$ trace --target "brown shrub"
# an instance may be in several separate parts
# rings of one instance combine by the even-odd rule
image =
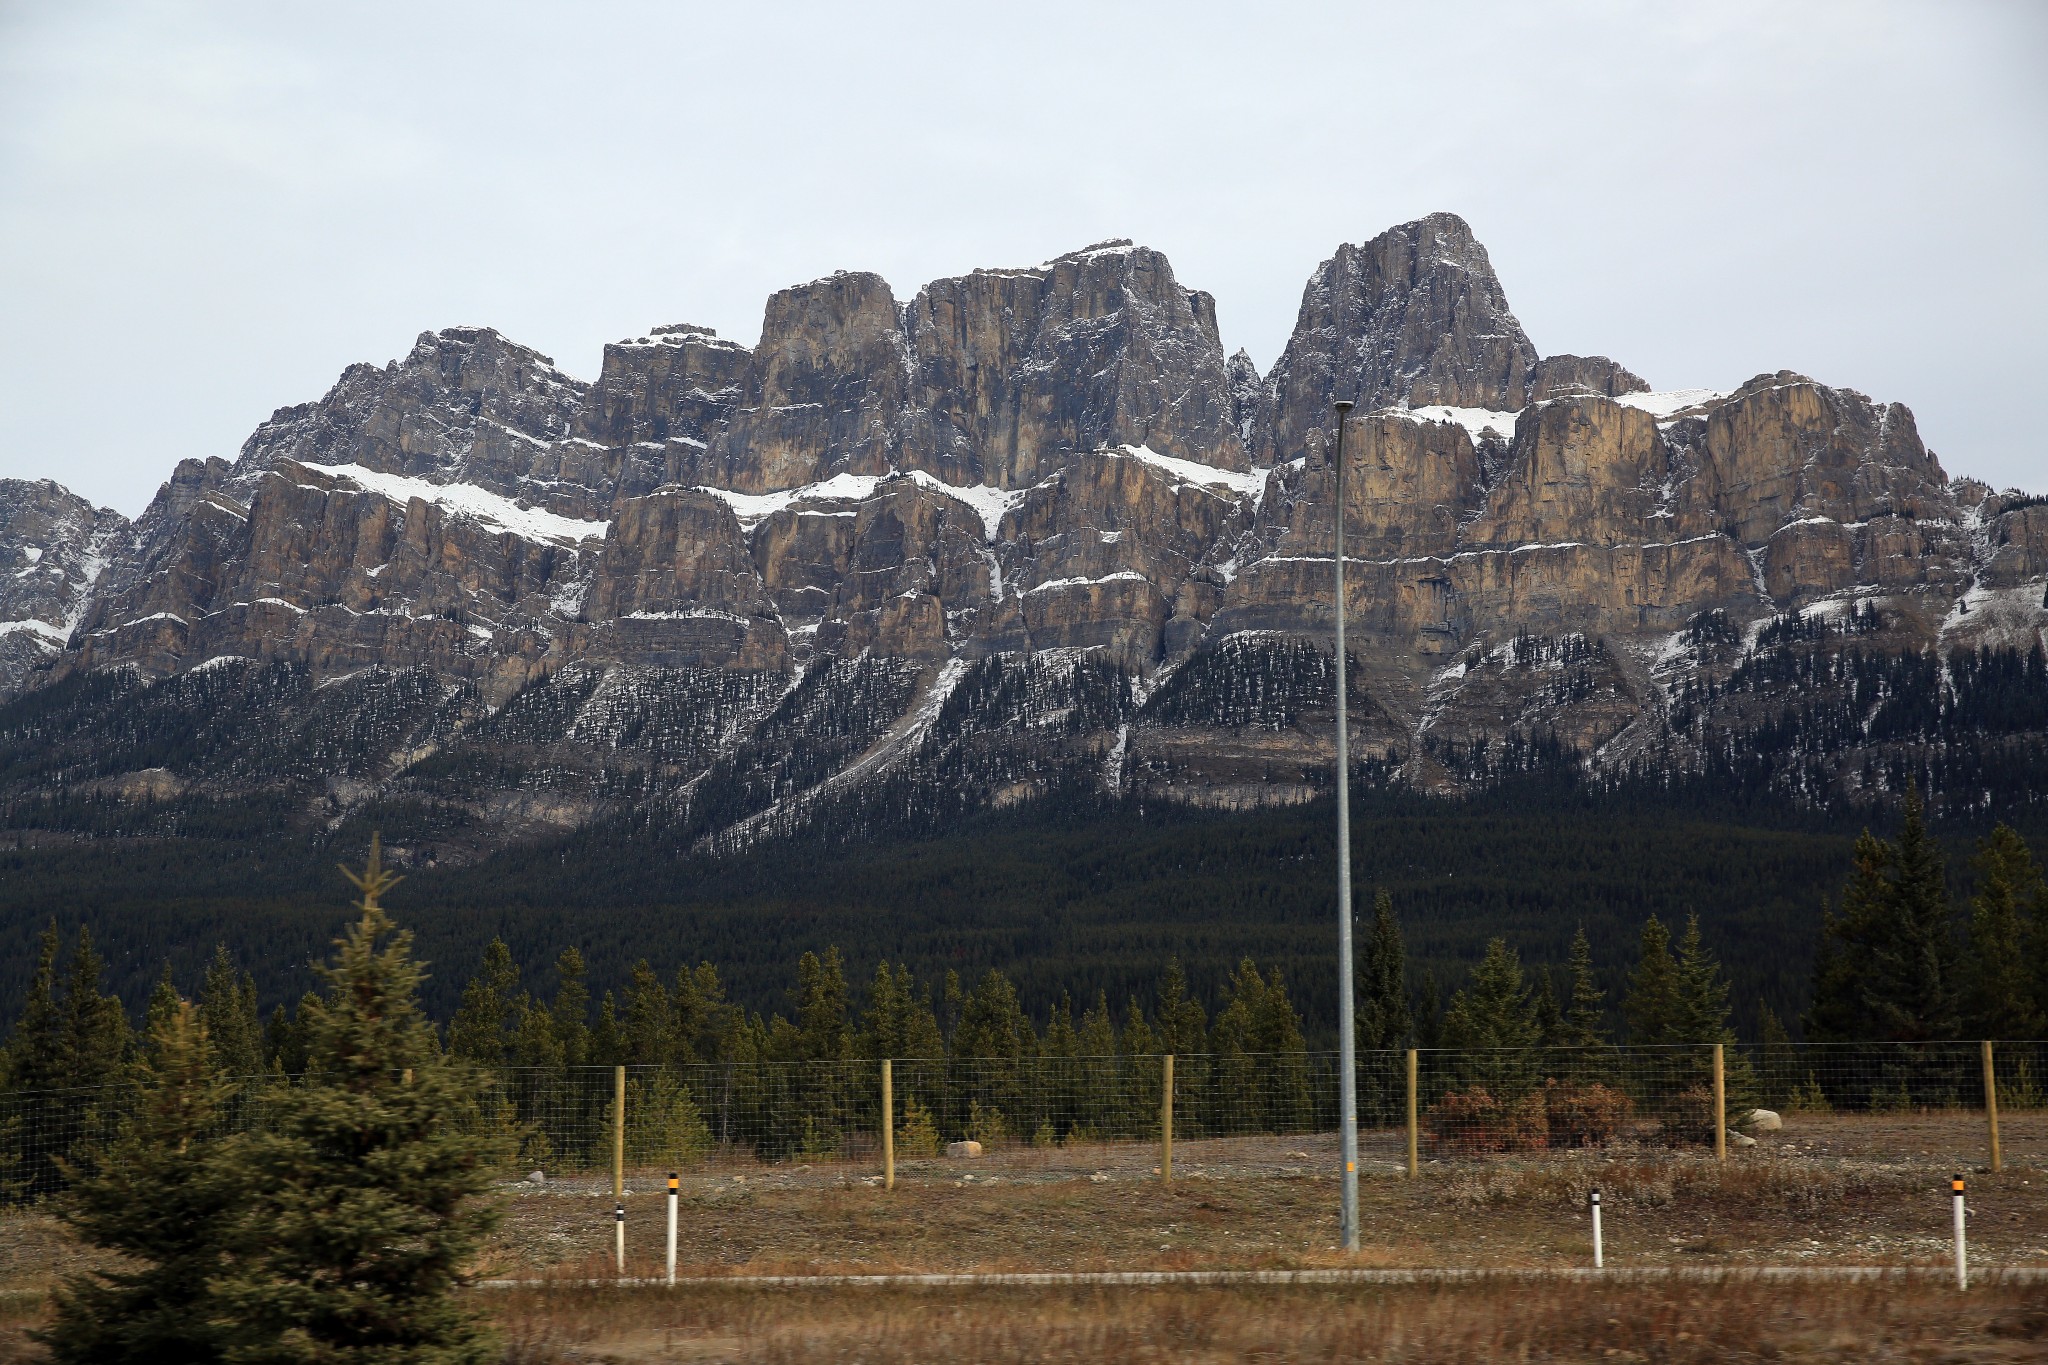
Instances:
[[[1654,1104],[1654,1117],[1660,1122],[1656,1139],[1668,1146],[1712,1145],[1714,1138],[1714,1109],[1712,1091],[1704,1085],[1694,1085],[1674,1094],[1663,1097]]]
[[[1552,1079],[1546,1082],[1543,1100],[1549,1146],[1570,1148],[1604,1146],[1620,1137],[1633,1116],[1635,1106],[1626,1094],[1600,1083],[1581,1083]]]
[[[1446,1093],[1427,1113],[1425,1124],[1433,1143],[1443,1151],[1468,1154],[1540,1149],[1547,1145],[1548,1128],[1543,1095],[1536,1092],[1514,1101],[1496,1100],[1485,1087],[1476,1086],[1466,1091]]]

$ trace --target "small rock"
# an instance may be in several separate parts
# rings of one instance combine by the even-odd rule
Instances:
[[[743,1184],[747,1182],[747,1176],[740,1174],[735,1174],[732,1178],[734,1183]]]
[[[1730,1145],[1739,1148],[1750,1148],[1758,1145],[1756,1139],[1730,1129],[1727,1133],[1727,1139]]]
[[[546,1177],[541,1170],[536,1169],[530,1172],[525,1178],[526,1183],[538,1186],[546,1184]]]
[[[1308,1159],[1309,1154],[1304,1151],[1295,1151],[1287,1154],[1292,1159],[1304,1160]]]
[[[1087,1178],[1093,1183],[1107,1183],[1110,1179],[1109,1175],[1104,1171],[1097,1171]]]
[[[1751,1111],[1742,1125],[1746,1129],[1753,1132],[1762,1131],[1780,1131],[1783,1126],[1782,1118],[1777,1112],[1765,1109],[1756,1109]]]
[[[983,1153],[982,1144],[974,1140],[967,1140],[947,1143],[945,1155],[950,1158],[980,1158]]]

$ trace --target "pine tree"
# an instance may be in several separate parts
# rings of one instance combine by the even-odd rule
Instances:
[[[39,938],[36,967],[21,1012],[16,1021],[6,1051],[6,1089],[18,1091],[41,1091],[59,1088],[69,1082],[64,1017],[58,990],[58,962],[62,940],[54,919]]]
[[[512,1029],[519,971],[503,938],[494,938],[485,950],[476,975],[466,984],[459,1007],[448,1029],[449,1051],[455,1056],[482,1067],[497,1069],[506,1065]]]
[[[1158,990],[1157,1041],[1162,1051],[1180,1056],[1194,1057],[1207,1051],[1208,1022],[1202,1006],[1188,991],[1185,977],[1179,959],[1169,959]]]
[[[234,1141],[216,1135],[231,1093],[198,1010],[160,987],[137,1074],[135,1108],[94,1175],[79,1182],[60,1214],[82,1241],[121,1256],[121,1269],[69,1276],[53,1297],[51,1323],[37,1335],[58,1365],[146,1365],[196,1365],[223,1360],[234,1335],[234,1320],[214,1302],[211,1283],[228,1269],[229,1221],[240,1203]]]
[[[1908,787],[1901,838],[1894,845],[1865,833],[1859,838],[1839,913],[1825,917],[1823,951],[1817,956],[1814,997],[1807,1016],[1807,1035],[1815,1041],[1923,1041],[1955,1038],[1960,1032],[1963,1000],[1941,852],[1926,830],[1918,790]]]
[[[589,1063],[589,992],[586,980],[586,967],[579,950],[572,945],[558,956],[557,965],[559,980],[556,996],[548,1012],[549,1029],[561,1059],[560,1065],[566,1068],[581,1067]]]
[[[1405,947],[1389,894],[1381,890],[1374,897],[1374,921],[1368,940],[1358,1008],[1358,1045],[1367,1050],[1406,1047],[1413,1031],[1405,972]]]
[[[102,992],[103,963],[93,946],[89,930],[81,926],[66,985],[64,1003],[67,1066],[72,1085],[105,1084],[122,1073],[133,1034],[119,998]]]
[[[1723,979],[1718,961],[1704,948],[1697,914],[1689,916],[1677,959],[1678,974],[1677,1035],[1672,1042],[1733,1045],[1737,1040],[1730,1024],[1729,984]]]
[[[1884,931],[1874,944],[1870,991],[1882,1037],[1911,1041],[1955,1038],[1960,1032],[1960,999],[1956,952],[1950,925],[1952,910],[1947,894],[1943,854],[1926,830],[1918,790],[1908,788],[1905,817],[1893,860],[1895,872]]]
[[[1417,1047],[1433,1049],[1443,1046],[1444,1010],[1442,988],[1434,968],[1425,968],[1416,1007],[1413,1012]]]
[[[2048,888],[2026,845],[2017,832],[2001,822],[1979,845],[1972,865],[1976,875],[1966,976],[1968,1030],[1983,1039],[2038,1039],[2048,1027],[2034,975],[2035,943],[2042,933],[2041,907],[2048,902]]]
[[[1549,970],[1538,970],[1531,1002],[1530,1017],[1535,1029],[1537,1044],[1545,1048],[1562,1046],[1565,1030],[1565,1019],[1557,997],[1554,981]]]
[[[1014,984],[998,970],[991,968],[964,1001],[954,1040],[954,1055],[964,1058],[1015,1059],[1030,1055],[1036,1042],[1030,1023],[1021,1010]]]
[[[1470,984],[1455,991],[1442,1017],[1441,1046],[1464,1053],[1455,1062],[1458,1084],[1486,1088],[1495,1100],[1513,1099],[1525,1091],[1535,1082],[1535,1058],[1526,1052],[1538,1039],[1531,998],[1517,955],[1502,938],[1490,939],[1485,955],[1474,970]]]
[[[830,947],[822,958],[814,952],[805,952],[799,961],[796,1000],[800,1057],[808,1061],[843,1061],[854,1056],[853,1037],[847,1014],[847,989],[841,955],[836,947]]]
[[[1622,1004],[1631,1046],[1661,1046],[1696,1041],[1685,1036],[1687,1028],[1680,966],[1671,954],[1669,932],[1654,914],[1646,922],[1641,934],[1638,964],[1629,975],[1629,987]]]
[[[625,992],[623,1018],[618,1027],[623,1062],[630,1065],[675,1065],[685,1050],[678,1035],[673,996],[648,961],[642,959],[633,965]]]
[[[946,1054],[927,992],[919,994],[913,974],[907,966],[898,965],[893,971],[885,961],[879,965],[868,990],[862,1020],[859,1045],[860,1055],[870,1058],[941,1059]]]
[[[415,998],[423,970],[411,955],[411,934],[397,930],[378,902],[397,878],[382,869],[380,849],[373,840],[368,867],[351,878],[362,892],[361,917],[337,943],[334,961],[320,972],[326,991],[303,1012],[312,1081],[277,1095],[272,1130],[249,1135],[235,1261],[218,1286],[223,1306],[250,1338],[231,1353],[238,1365],[332,1365],[403,1360],[455,1365],[494,1358],[493,1336],[455,1291],[499,1211],[481,1201],[498,1153],[477,1133],[467,1080],[441,1053]]]
[[[1603,1045],[1607,1042],[1603,1010],[1604,993],[1598,988],[1590,945],[1584,927],[1579,925],[1569,950],[1568,965],[1570,984],[1561,1039],[1566,1046],[1581,1048]]]
[[[219,945],[205,975],[198,1002],[201,1021],[214,1052],[217,1067],[224,1075],[245,1080],[259,1075],[263,1069],[263,1041],[254,978],[246,972],[238,971],[224,944]]]

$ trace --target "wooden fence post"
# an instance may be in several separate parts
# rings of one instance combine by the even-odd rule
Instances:
[[[1412,1179],[1419,1174],[1418,1141],[1418,1050],[1410,1047],[1406,1052],[1406,1114],[1407,1136],[1407,1173]]]
[[[626,1092],[626,1067],[621,1065],[615,1068],[613,1143],[613,1192],[615,1201],[622,1198]]]
[[[1168,1053],[1163,1060],[1163,1084],[1161,1113],[1162,1135],[1162,1182],[1170,1186],[1173,1178],[1172,1163],[1174,1081],[1174,1056]]]
[[[1983,1078],[1990,1147],[1990,1170],[1996,1172],[2002,1170],[2002,1162],[1996,1088],[1996,1078],[1993,1041],[1987,1039],[1981,1042]]]
[[[1727,1135],[1725,1097],[1724,1044],[1716,1043],[1713,1047],[1712,1065],[1714,1118],[1714,1147],[1716,1160],[1725,1161],[1727,1153]]]
[[[893,1087],[892,1064],[891,1059],[883,1059],[881,1064],[882,1144],[884,1163],[884,1188],[892,1191],[895,1183],[893,1125]]]

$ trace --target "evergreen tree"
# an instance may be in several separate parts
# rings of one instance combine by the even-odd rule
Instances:
[[[237,969],[224,944],[218,946],[204,978],[198,1002],[200,1019],[213,1050],[218,1071],[230,1077],[248,1079],[259,1075],[264,1069],[264,1045],[254,977]]]
[[[1441,984],[1433,967],[1425,969],[1416,1006],[1413,1012],[1417,1047],[1429,1049],[1440,1048],[1443,1044],[1444,1004]]]
[[[16,1021],[6,1052],[6,1089],[16,1091],[40,1091],[56,1089],[70,1083],[63,1011],[58,990],[58,961],[62,941],[54,919],[39,938],[36,968],[21,1012]]]
[[[1461,1052],[1454,1064],[1459,1085],[1485,1088],[1494,1100],[1515,1100],[1535,1084],[1538,1060],[1529,1051],[1539,1038],[1531,990],[1527,988],[1517,953],[1501,938],[1492,939],[1480,964],[1474,969],[1470,985],[1455,992],[1445,1011],[1441,1031],[1443,1046]]]
[[[623,1019],[618,1025],[622,1059],[628,1065],[675,1065],[686,1051],[678,1033],[674,1000],[667,986],[647,961],[642,959],[633,965],[625,992]]]
[[[1979,1038],[2020,1040],[2039,1038],[2048,1024],[2035,978],[2036,942],[2042,935],[2042,909],[2048,905],[2048,888],[2023,839],[2002,822],[1979,845],[1973,864],[1977,885],[1972,899],[1967,980],[1967,1029]]]
[[[493,1359],[493,1336],[455,1291],[499,1211],[481,1201],[498,1155],[476,1130],[468,1080],[442,1056],[415,999],[423,970],[411,955],[411,934],[397,930],[378,902],[397,879],[382,869],[379,845],[373,840],[368,867],[352,879],[362,892],[361,917],[338,941],[334,961],[319,971],[326,989],[303,1013],[312,1082],[278,1093],[271,1130],[249,1135],[234,1264],[217,1284],[227,1314],[248,1336],[229,1355],[239,1365],[339,1365],[343,1362],[431,1361],[447,1365]]]
[[[89,930],[81,926],[66,985],[64,1003],[67,1067],[71,1085],[105,1085],[122,1074],[131,1041],[131,1030],[119,998],[101,991],[104,966],[92,943]]]
[[[1526,986],[1518,956],[1503,938],[1491,939],[1484,957],[1473,973],[1471,985],[1454,993],[1444,1017],[1444,1046],[1461,1050],[1531,1048],[1539,1039],[1531,992]]]
[[[172,993],[165,999],[160,988],[137,1073],[135,1108],[95,1174],[79,1182],[60,1214],[82,1241],[121,1256],[120,1269],[69,1276],[53,1295],[51,1325],[36,1334],[59,1364],[193,1365],[221,1361],[233,1339],[234,1320],[213,1302],[212,1283],[228,1269],[229,1225],[241,1192],[234,1164],[235,1141],[216,1136],[231,1093],[198,1010]]]
[[[449,1050],[454,1056],[483,1067],[497,1069],[507,1063],[514,1017],[519,970],[502,938],[494,938],[483,953],[479,969],[464,988],[461,1003],[448,1029]]]
[[[701,1063],[720,1063],[741,1060],[746,1032],[743,1010],[725,1000],[724,989],[714,966],[707,961],[679,970],[673,996],[676,1033],[686,1061]]]
[[[1962,992],[1941,852],[1926,831],[1918,790],[1908,788],[1901,838],[1894,845],[1865,833],[1859,838],[1839,913],[1824,917],[1822,951],[1817,955],[1814,997],[1807,1016],[1807,1035],[1815,1041],[1922,1041],[1955,1038],[1961,1030]]]
[[[799,961],[796,998],[799,1055],[807,1061],[843,1061],[854,1056],[852,1031],[848,1020],[846,983],[841,955],[836,947],[830,947],[822,958],[814,952],[805,952]]]
[[[1530,1017],[1535,1031],[1538,1046],[1547,1047],[1562,1046],[1565,1033],[1565,1019],[1557,997],[1553,979],[1548,969],[1539,969],[1531,1001]]]
[[[1600,1046],[1607,1042],[1603,1008],[1604,992],[1598,988],[1589,941],[1582,923],[1576,932],[1570,948],[1567,968],[1570,980],[1568,999],[1565,1006],[1561,1041],[1567,1046],[1582,1048]]]
[[[549,1029],[562,1066],[567,1069],[589,1064],[590,1035],[589,1026],[589,992],[586,980],[586,967],[579,950],[573,946],[563,949],[557,960],[559,983],[556,995],[548,1012]]]
[[[1697,915],[1689,915],[1677,958],[1678,980],[1676,1034],[1669,1042],[1733,1045],[1737,1040],[1730,1024],[1729,985],[1723,978],[1718,962],[1704,947]]]
[[[1188,991],[1180,961],[1176,957],[1169,960],[1159,986],[1157,1044],[1163,1052],[1192,1057],[1207,1051],[1207,1018],[1201,1004]]]
[[[9,1187],[20,1197],[36,1198],[64,1186],[63,1161],[83,1159],[103,1132],[117,1084],[125,1076],[131,1031],[119,1001],[99,990],[103,969],[88,932],[81,929],[68,971],[60,973],[61,936],[54,921],[40,938],[37,967],[6,1053],[6,1089],[40,1092],[36,1125],[12,1124],[0,1136],[0,1165],[7,1169]]]
[[[936,1018],[931,1009],[928,992],[920,995],[910,968],[899,965],[893,971],[887,961],[879,964],[867,994],[860,1034],[860,1055],[870,1058],[941,1059],[946,1055]]]
[[[1960,996],[1956,952],[1951,927],[1952,908],[1947,894],[1943,854],[1926,830],[1918,790],[1908,788],[1904,820],[1893,861],[1895,871],[1884,929],[1874,944],[1870,992],[1883,1037],[1912,1041],[1955,1038],[1960,1032]]]
[[[1413,1031],[1405,972],[1405,947],[1388,892],[1380,891],[1374,897],[1374,921],[1368,940],[1357,1013],[1359,1046],[1369,1050],[1406,1047]]]
[[[1035,1049],[1035,1037],[1028,1019],[1023,1015],[1014,983],[993,967],[964,1000],[954,1039],[954,1055],[964,1058],[1017,1059],[1030,1055]]]
[[[1641,934],[1638,963],[1629,976],[1628,989],[1623,1002],[1623,1012],[1627,1025],[1629,1043],[1634,1046],[1660,1046],[1696,1041],[1686,1037],[1687,1023],[1684,1000],[1684,990],[1679,965],[1670,952],[1670,934],[1654,914],[1646,922]]]

